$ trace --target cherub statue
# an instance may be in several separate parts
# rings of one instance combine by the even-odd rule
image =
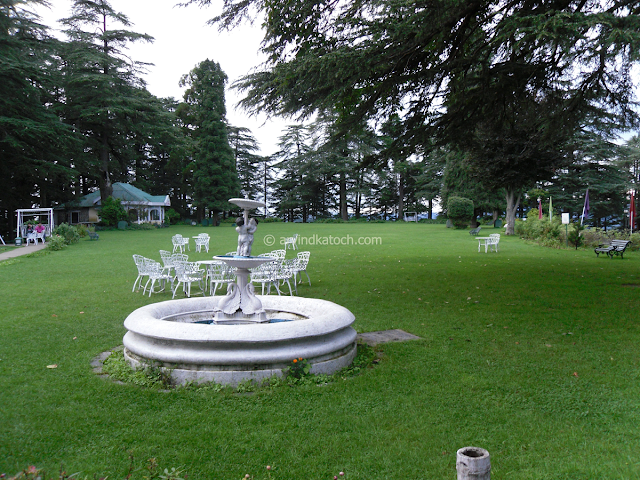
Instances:
[[[238,233],[238,244],[237,255],[242,256],[250,256],[253,242],[253,235],[257,229],[257,223],[256,219],[252,218],[249,221],[245,226],[243,217],[238,217],[236,220],[236,230]]]

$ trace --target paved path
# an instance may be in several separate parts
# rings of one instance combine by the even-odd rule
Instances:
[[[35,245],[31,244],[28,246],[15,247],[0,254],[0,261],[3,261],[12,258],[36,252],[45,248],[47,244],[39,243]]]

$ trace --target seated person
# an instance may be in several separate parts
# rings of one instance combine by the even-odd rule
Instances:
[[[43,241],[44,243],[45,239],[45,232],[46,228],[41,224],[40,223],[35,227],[36,237],[37,238],[41,238]]]

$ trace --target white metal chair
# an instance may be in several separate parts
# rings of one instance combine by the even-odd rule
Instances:
[[[177,234],[172,237],[173,249],[174,254],[178,249],[180,253],[184,253],[185,247],[190,250],[189,241],[189,237],[184,237],[180,234]]]
[[[493,249],[496,253],[500,250],[499,249],[500,234],[490,234],[489,237],[490,239],[488,243],[489,247],[489,249],[493,248]]]
[[[279,250],[274,250],[267,254],[269,256],[274,257],[281,261],[285,260],[286,254],[286,250],[284,249],[277,249]]]
[[[291,297],[293,293],[290,281],[294,276],[294,272],[293,267],[296,259],[291,259],[289,260],[284,260],[280,262],[275,274],[277,283],[278,282],[283,286],[285,281],[289,287]],[[297,291],[297,285],[295,289]],[[294,284],[295,286],[295,279]]]
[[[298,274],[304,272],[308,279],[309,286],[311,286],[310,278],[307,272],[307,268],[310,256],[310,251],[305,251],[303,252],[299,252],[297,255],[296,261],[293,268],[294,272],[294,282],[299,284],[302,280],[302,276],[300,274],[300,278],[298,281]]]
[[[149,298],[152,293],[156,293],[165,290],[167,281],[171,282],[171,287],[173,291],[174,278],[170,273],[167,268],[160,263],[152,260],[147,259],[146,266],[146,273],[148,277],[143,293],[145,295],[150,281],[149,292]],[[157,292],[154,292],[154,285],[158,282],[161,287]]]
[[[191,286],[194,282],[200,287],[203,297],[205,294],[205,271],[201,269],[197,263],[187,262],[179,262],[175,264],[176,278],[177,282],[173,291],[173,299],[175,295],[181,283],[182,284],[184,293],[189,297],[191,296]]]
[[[284,248],[285,250],[290,247],[291,249],[296,250],[297,248],[297,242],[298,234],[296,234],[291,237],[286,237],[284,241]]]
[[[161,250],[160,253],[161,257],[166,273],[170,274],[175,279],[176,275],[175,270],[175,264],[181,262],[188,262],[188,255],[179,253],[173,254],[167,251]]]
[[[210,295],[214,296],[219,285],[228,284],[235,281],[234,269],[230,266],[223,262],[219,262],[208,265],[207,275],[210,286]]]
[[[134,282],[132,292],[136,291],[136,285],[139,292],[143,278],[148,275],[147,270],[147,260],[144,256],[135,254],[132,256],[138,271],[138,276]]]
[[[35,232],[31,232],[26,235],[26,241],[25,246],[29,246],[29,242],[31,242],[35,245],[37,245],[37,239],[36,234]]]
[[[196,237],[194,239],[196,250],[196,252],[201,252],[201,251],[203,247],[205,248],[207,253],[209,252],[209,244],[210,238],[208,234],[204,233],[200,234]]]
[[[250,283],[258,283],[262,285],[261,291],[263,296],[264,294],[265,286],[267,286],[267,294],[270,294],[272,284],[276,289],[280,296],[280,291],[278,287],[278,282],[276,278],[276,274],[279,262],[274,261],[272,262],[267,262],[256,268],[250,270]]]

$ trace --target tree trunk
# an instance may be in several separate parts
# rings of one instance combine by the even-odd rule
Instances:
[[[398,205],[397,219],[400,220],[403,214],[404,206],[403,199],[404,201],[404,181],[402,173],[401,172],[398,176]]]
[[[113,195],[113,188],[110,177],[109,170],[109,151],[107,138],[106,134],[103,134],[103,143],[100,152],[101,173],[100,178],[100,187],[101,201],[103,202],[109,197]]]
[[[428,218],[430,221],[433,217],[432,218],[433,206],[433,199],[429,199],[428,202]]]
[[[339,187],[340,191],[339,193],[340,201],[340,211],[342,220],[347,221],[348,219],[348,215],[346,195],[346,180],[345,173],[341,171],[340,176],[340,183]]]
[[[514,233],[515,221],[516,213],[518,209],[520,201],[521,194],[519,189],[517,190],[512,187],[506,187],[506,201],[507,205],[506,210],[506,219],[507,227],[505,233],[507,235],[513,235]]]

